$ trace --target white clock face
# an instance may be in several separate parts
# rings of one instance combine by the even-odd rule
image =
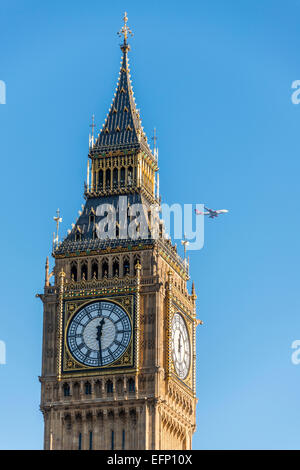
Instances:
[[[172,330],[171,334],[172,346],[172,356],[175,369],[177,374],[181,379],[185,379],[188,374],[190,366],[190,344],[189,337],[187,329],[186,324],[181,314],[175,313],[172,320]]]
[[[79,310],[72,319],[68,327],[67,334],[67,342],[70,352],[77,361],[87,366],[98,367],[106,366],[114,362],[123,355],[130,342],[132,333],[132,329],[130,320],[127,314],[121,307],[114,303],[106,301],[98,301],[87,305]]]

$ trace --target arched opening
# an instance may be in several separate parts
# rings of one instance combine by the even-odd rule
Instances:
[[[90,382],[86,382],[85,385],[85,394],[87,395],[91,395],[92,391],[92,387]]]
[[[105,259],[102,264],[102,278],[104,277],[108,277],[108,263]]]
[[[96,190],[96,174],[97,174],[95,170],[92,174],[92,190]]]
[[[98,175],[98,186],[99,190],[102,190],[103,188],[103,171],[101,170],[99,170]]]
[[[71,280],[75,281],[76,283],[77,279],[77,265],[73,263],[71,266]]]
[[[110,380],[108,380],[106,384],[106,388],[107,394],[109,394],[113,393],[113,382]]]
[[[87,264],[88,263],[83,263],[81,266],[81,279],[83,280],[87,280],[88,269]]]
[[[128,186],[132,186],[133,184],[133,169],[130,165],[130,167],[128,167]]]
[[[100,398],[102,396],[102,392],[101,381],[99,380],[98,379],[95,383],[95,393],[97,398]]]
[[[98,279],[98,263],[96,260],[92,262],[92,278],[94,279]]]
[[[113,187],[115,190],[118,186],[118,169],[116,168],[114,168],[113,173]]]
[[[81,234],[79,230],[78,229],[75,233],[75,241],[81,241]]]
[[[105,185],[106,183],[106,188],[107,190],[111,189],[111,171],[112,170],[108,169],[106,171],[106,180]]]
[[[73,386],[73,395],[75,399],[79,399],[80,397],[80,385],[77,381]]]
[[[119,396],[123,394],[123,381],[122,379],[118,379],[116,385],[117,393]]]
[[[118,276],[119,274],[119,262],[118,260],[114,260],[113,265],[113,276]]]
[[[63,391],[64,397],[66,397],[70,396],[70,387],[68,383],[64,383],[63,386]]]
[[[130,378],[128,381],[128,388],[129,392],[135,392],[135,382],[133,378]]]
[[[89,223],[92,227],[94,225],[95,221],[95,215],[92,211],[89,216]]]
[[[123,271],[124,275],[126,275],[130,273],[130,263],[128,258],[125,258],[124,260],[123,267]]]
[[[125,169],[126,168],[122,167],[120,173],[120,184],[121,186],[125,186]]]

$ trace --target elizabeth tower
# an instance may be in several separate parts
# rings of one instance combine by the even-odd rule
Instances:
[[[133,95],[128,60],[129,51],[127,18],[125,13],[121,44],[122,58],[116,91],[104,125],[97,136],[91,135],[84,195],[85,203],[72,229],[61,243],[54,238],[53,248],[54,268],[50,274],[48,258],[46,264],[44,293],[39,295],[44,305],[41,388],[41,408],[44,418],[44,449],[191,449],[195,423],[196,398],[195,391],[195,361],[196,297],[193,285],[191,294],[187,291],[188,265],[165,234],[163,221],[155,223],[157,230],[153,236],[153,208],[159,212],[160,204],[158,176],[158,152],[149,148]],[[106,229],[110,224],[109,213],[115,213],[114,236],[108,236],[100,222],[107,218]],[[133,215],[136,207],[143,207],[136,219]],[[147,221],[147,233],[141,229],[143,220]],[[59,214],[55,221],[60,222]]]

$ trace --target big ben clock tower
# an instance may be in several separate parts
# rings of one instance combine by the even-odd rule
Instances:
[[[158,221],[158,232],[154,237],[151,213],[160,206],[157,151],[152,152],[147,142],[133,95],[128,64],[129,36],[126,13],[124,18],[121,66],[116,92],[104,125],[97,137],[91,136],[84,196],[85,203],[73,228],[62,242],[55,238],[53,246],[54,269],[50,274],[48,258],[46,263],[44,293],[39,295],[44,305],[41,388],[41,408],[44,418],[44,448],[57,450],[66,449],[102,449],[106,450],[155,449],[191,449],[195,423],[196,396],[195,391],[195,331],[197,322],[195,307],[196,296],[193,286],[191,294],[187,291],[188,269],[186,261],[179,256],[175,246],[165,237],[163,223]],[[139,218],[133,219],[135,206],[141,207]],[[143,217],[147,222],[147,233],[141,229]]]

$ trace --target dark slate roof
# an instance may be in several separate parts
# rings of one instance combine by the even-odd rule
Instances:
[[[114,249],[121,247],[126,250],[138,249],[142,246],[148,245],[159,244],[168,255],[175,262],[186,272],[188,268],[178,253],[174,249],[169,240],[155,240],[150,236],[146,239],[141,239],[133,240],[129,238],[125,239],[119,239],[109,240],[94,238],[93,235],[94,224],[90,224],[90,214],[96,211],[99,204],[112,204],[116,210],[116,215],[118,220],[118,207],[119,199],[115,196],[104,196],[100,197],[88,198],[83,209],[72,230],[53,252],[54,256],[65,256],[72,253],[89,252],[106,250],[107,248]],[[138,193],[127,195],[127,201],[129,205],[137,203],[142,203],[145,211],[150,209],[149,203]],[[75,234],[79,229],[81,233],[81,240],[75,240]],[[98,223],[101,218],[96,216],[95,222]]]
[[[102,129],[93,147],[90,151],[91,154],[106,152],[112,150],[123,150],[142,149],[147,152],[151,151],[148,145],[146,136],[141,125],[140,117],[136,107],[131,84],[129,67],[127,54],[130,47],[122,47],[123,54],[116,92],[109,112]]]
[[[115,208],[117,220],[118,220],[118,211],[119,197],[114,195],[115,196],[107,196],[88,198],[84,207],[71,232],[67,236],[59,245],[57,249],[55,249],[55,254],[62,254],[68,252],[72,252],[81,251],[87,248],[91,250],[100,249],[104,249],[108,246],[113,247],[115,241],[111,240],[96,239],[93,235],[94,227],[95,229],[94,223],[90,223],[90,214],[92,213],[96,214],[97,206],[104,204],[110,204]],[[128,205],[137,204],[142,204],[145,211],[148,210],[148,202],[138,193],[126,195]],[[134,241],[129,239],[121,241],[125,245],[133,245],[141,243],[141,240]],[[81,234],[81,240],[75,240],[75,233],[79,230]],[[95,222],[98,223],[102,217],[95,216]],[[121,244],[120,239],[115,240],[117,246]]]

